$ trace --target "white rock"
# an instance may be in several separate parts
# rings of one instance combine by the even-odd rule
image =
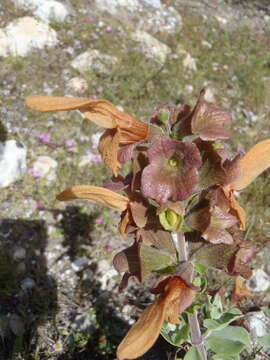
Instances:
[[[43,0],[12,0],[13,4],[17,7],[21,8],[25,8],[27,10],[33,10],[37,8],[39,6],[45,1]]]
[[[96,0],[95,3],[98,8],[102,11],[106,11],[113,15],[117,15],[119,12],[119,8],[124,8],[131,12],[140,9],[141,5],[139,0]]]
[[[68,81],[67,84],[67,89],[68,89],[77,93],[82,93],[86,91],[88,87],[87,81],[84,79],[80,77],[74,77]]]
[[[5,32],[1,29],[0,30],[0,56],[6,57],[7,55],[8,57],[8,38]]]
[[[187,69],[193,71],[197,71],[196,61],[188,52],[187,54],[183,61],[183,66]]]
[[[211,87],[207,87],[205,93],[204,98],[207,102],[211,103],[215,103],[216,102],[215,95],[216,90],[215,89]]]
[[[71,265],[74,270],[74,271],[79,272],[83,270],[83,269],[89,265],[90,261],[90,259],[85,256],[84,256],[82,257],[81,257],[72,262]]]
[[[58,164],[57,161],[52,158],[48,156],[39,156],[33,164],[33,168],[35,172],[40,174],[40,177],[46,176],[49,181],[53,181],[55,179],[56,175],[55,171],[56,169]]]
[[[254,292],[260,292],[264,291],[268,289],[270,285],[270,278],[267,274],[266,272],[261,269],[255,269],[257,270],[253,270],[252,275],[246,284],[248,289]]]
[[[174,7],[163,6],[159,9],[154,9],[154,11],[144,11],[140,21],[138,25],[137,29],[148,30],[155,33],[158,31],[162,33],[173,34],[178,32],[182,29],[183,25],[182,17]]]
[[[83,72],[92,71],[102,74],[108,74],[116,64],[117,64],[118,60],[116,57],[101,53],[100,51],[96,50],[89,50],[79,55],[71,62],[71,66],[75,69],[83,73]]]
[[[38,21],[32,17],[27,16],[27,17],[20,18],[14,21],[1,31],[0,36],[0,56],[25,56],[33,49],[41,49],[45,47],[52,47],[56,45],[58,41],[56,32],[45,23]]]
[[[29,278],[25,278],[21,283],[21,286],[23,290],[33,289],[31,288],[35,287],[35,281],[33,279]]]
[[[39,6],[37,8],[34,12],[34,15],[44,21],[50,22],[52,21],[61,22],[65,21],[65,20],[69,14],[67,7],[63,4],[59,2],[54,0],[49,0],[51,1],[46,1],[44,2]]]
[[[161,8],[162,4],[161,6],[161,1],[159,0],[143,0],[143,2],[150,6],[158,9]]]
[[[91,137],[92,149],[96,150],[98,147],[100,139],[103,134],[103,132],[96,132],[98,133],[94,133]]]
[[[171,53],[171,49],[165,44],[160,41],[148,33],[144,31],[137,31],[131,34],[132,41],[133,40],[139,43],[140,50],[145,56],[154,60],[155,60],[161,64],[164,64],[168,55]]]
[[[21,247],[16,247],[13,252],[13,258],[15,261],[19,261],[25,258],[26,254],[26,252],[25,248]]]
[[[8,186],[15,181],[20,178],[25,171],[26,167],[26,157],[27,151],[23,144],[18,142],[14,140],[9,140],[5,142],[0,142],[0,189]]]
[[[193,85],[189,84],[185,85],[185,91],[190,94],[192,93],[194,89]]]
[[[225,25],[228,23],[228,20],[225,18],[217,15],[215,16],[217,20],[220,24]]]
[[[270,320],[262,311],[258,311],[256,312],[252,312],[245,315],[245,324],[247,327],[250,333],[253,342],[256,342],[257,338],[265,335],[270,332]]]

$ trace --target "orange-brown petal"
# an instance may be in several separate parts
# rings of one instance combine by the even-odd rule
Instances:
[[[270,139],[262,141],[257,144],[249,150],[245,156],[241,159],[240,164],[241,174],[238,179],[231,184],[231,188],[234,190],[241,190],[248,186],[251,182],[265,170],[270,167]]]
[[[124,196],[107,189],[101,187],[91,186],[86,185],[84,186],[75,186],[65,190],[56,197],[58,201],[66,201],[79,199],[92,201],[106,206],[115,210],[124,211],[127,207],[129,202],[128,198]]]
[[[118,347],[117,352],[117,356],[118,360],[130,359],[134,359],[142,355],[149,349],[150,349],[157,339],[159,335],[161,327],[163,323],[168,302],[167,297],[161,297],[151,305],[144,310],[139,319],[131,328],[126,335]]]
[[[124,239],[126,238],[126,230],[128,225],[132,223],[133,223],[132,215],[130,210],[128,207],[122,214],[121,219],[118,226],[119,231],[123,240]]]
[[[105,164],[112,170],[115,177],[117,177],[118,173],[121,168],[121,165],[118,160],[118,153],[119,145],[120,133],[118,128],[114,129],[110,129],[106,130],[104,134],[102,136],[99,143],[99,151]]]
[[[240,222],[240,228],[241,230],[245,230],[246,219],[246,215],[245,211],[236,200],[234,197],[233,192],[227,187],[223,187],[223,190],[225,195],[229,201],[230,207],[230,213],[237,218]]]

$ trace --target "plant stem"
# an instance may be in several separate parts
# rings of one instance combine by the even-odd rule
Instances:
[[[196,311],[194,311],[194,314],[188,314],[188,318],[190,326],[191,342],[193,345],[197,346],[202,356],[203,360],[207,360],[207,353],[205,347],[203,343],[200,327]],[[173,232],[172,237],[175,243],[178,253],[178,258],[180,262],[183,261],[188,261],[188,255],[187,246],[184,233],[180,232],[177,233]],[[190,277],[189,281],[192,282],[192,272],[190,272]]]

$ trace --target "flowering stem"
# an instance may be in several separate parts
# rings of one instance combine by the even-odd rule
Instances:
[[[192,344],[197,346],[202,356],[203,360],[207,360],[207,354],[203,341],[202,337],[199,323],[196,310],[193,314],[188,314],[188,318],[190,326],[191,342]],[[178,253],[178,258],[180,262],[183,261],[188,261],[188,256],[187,245],[185,240],[185,236],[183,232],[177,232],[179,233],[172,232],[172,237],[175,243]],[[190,278],[189,280],[191,283],[192,279],[192,272],[190,272]],[[176,238],[177,240],[177,245],[176,242]]]

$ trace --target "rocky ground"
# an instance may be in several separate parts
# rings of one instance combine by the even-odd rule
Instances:
[[[142,287],[133,285],[125,295],[117,292],[120,276],[111,266],[112,255],[124,246],[117,232],[118,214],[84,202],[68,204],[57,203],[55,195],[69,186],[83,184],[102,185],[111,175],[101,162],[97,150],[100,128],[86,121],[79,112],[42,113],[31,111],[24,106],[25,96],[37,94],[105,98],[126,111],[146,121],[158,104],[194,103],[201,87],[207,87],[206,100],[231,112],[234,118],[234,138],[231,143],[232,149],[245,152],[256,142],[269,137],[270,83],[270,6],[268,1],[144,0],[69,0],[63,1],[43,0],[2,0],[0,6],[0,189],[0,359],[55,359],[59,360],[94,359],[115,359],[115,348],[142,307],[151,300]],[[247,314],[247,323],[255,337],[270,331],[269,321],[259,309],[269,302],[270,270],[267,254],[270,236],[270,187],[268,170],[238,198],[249,214],[246,238],[257,243],[260,252],[253,262],[253,275],[248,285],[255,295],[240,305]],[[160,338],[158,346],[145,355],[144,359],[166,359],[172,349]],[[227,277],[218,275],[210,281],[211,291],[226,284],[226,301],[229,301],[233,282]],[[246,355],[245,359],[253,359],[256,355]],[[263,332],[256,335],[257,327]]]

